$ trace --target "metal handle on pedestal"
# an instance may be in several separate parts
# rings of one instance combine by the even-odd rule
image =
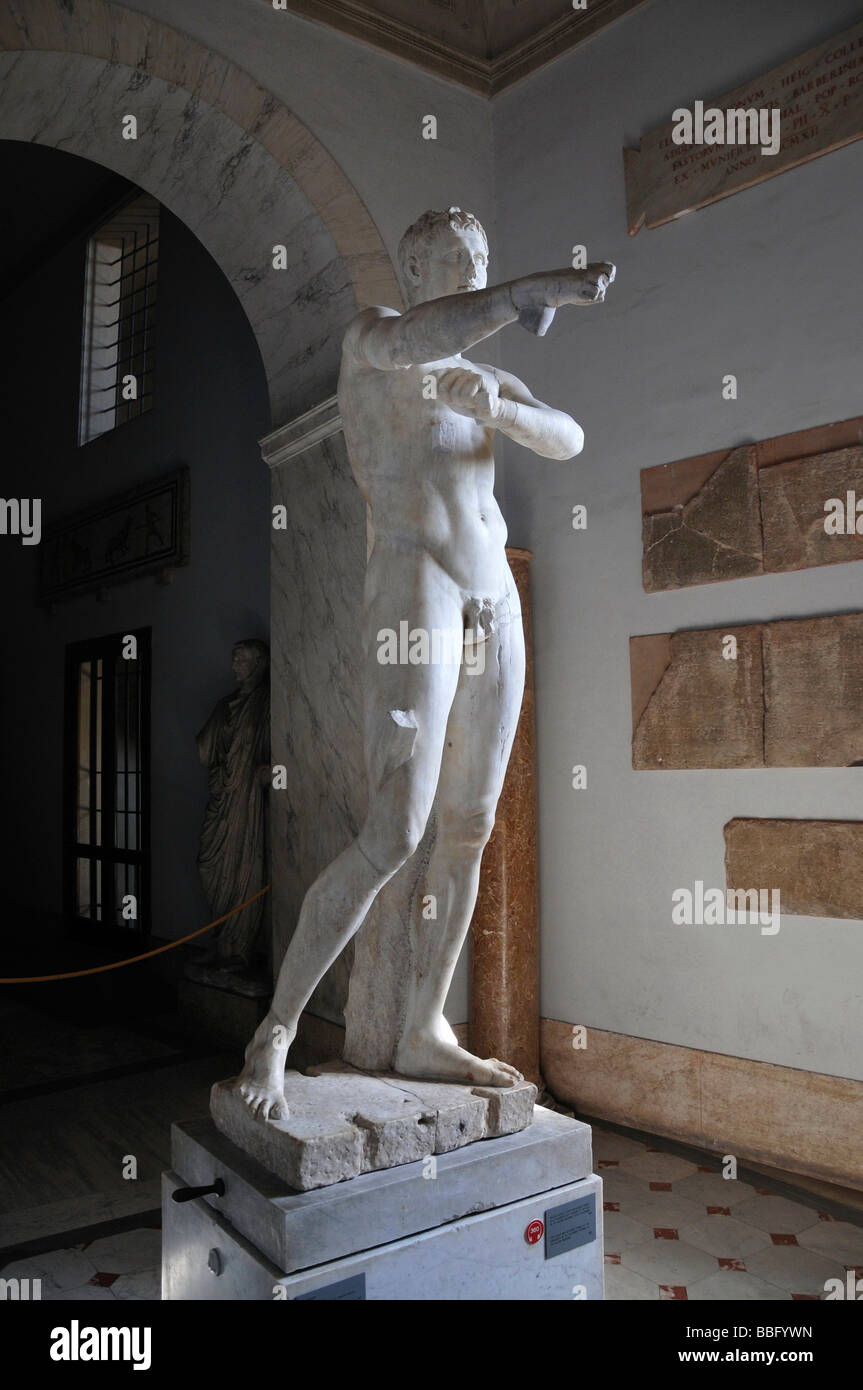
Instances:
[[[224,1180],[220,1178],[210,1185],[179,1188],[172,1193],[172,1199],[176,1202],[180,1203],[211,1194],[221,1197],[225,1194],[225,1185]]]

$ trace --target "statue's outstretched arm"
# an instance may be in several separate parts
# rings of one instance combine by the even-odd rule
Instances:
[[[554,310],[565,304],[590,304],[602,301],[616,271],[611,263],[599,262],[580,270],[566,269],[535,274],[492,287],[445,296],[417,304],[400,316],[395,310],[377,307],[364,310],[349,328],[344,348],[371,367],[386,370],[439,361],[465,351],[516,319],[530,331],[543,336],[553,317]]]

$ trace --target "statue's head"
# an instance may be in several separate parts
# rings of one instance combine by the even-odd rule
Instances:
[[[456,207],[442,211],[427,211],[408,228],[401,240],[398,250],[399,265],[407,293],[408,300],[411,305],[455,293],[484,288],[487,282],[488,242],[484,229],[475,216]]]
[[[258,685],[267,678],[269,667],[269,645],[260,639],[253,638],[242,640],[234,644],[232,656],[232,668],[239,684],[248,688]]]

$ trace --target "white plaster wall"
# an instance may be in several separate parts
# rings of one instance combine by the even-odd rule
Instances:
[[[590,257],[616,260],[619,278],[605,307],[562,312],[544,341],[511,327],[500,336],[501,359],[547,401],[572,410],[586,431],[586,451],[573,463],[543,463],[506,443],[504,494],[511,541],[537,552],[532,572],[539,755],[543,1015],[607,1029],[845,1076],[861,1076],[862,923],[785,917],[775,938],[746,928],[674,927],[670,918],[672,890],[695,882],[724,887],[723,824],[733,816],[862,817],[863,779],[858,769],[636,773],[631,769],[628,636],[863,608],[863,568],[845,565],[647,596],[641,586],[639,469],[671,460],[856,415],[863,410],[861,227],[862,141],[657,230],[627,237],[621,147],[669,118],[674,107],[717,96],[859,19],[859,5],[842,0],[721,0],[657,0],[501,98],[494,105],[498,215],[505,275],[568,263],[571,245],[586,242]],[[721,400],[721,377],[731,371],[739,377],[739,400]],[[588,531],[571,530],[571,508],[576,501],[588,505]],[[570,789],[574,763],[588,764],[588,790]]]

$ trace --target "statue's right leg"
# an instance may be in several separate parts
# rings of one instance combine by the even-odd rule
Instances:
[[[385,582],[366,608],[364,666],[365,754],[369,791],[369,810],[358,838],[319,875],[306,894],[293,936],[283,959],[271,1008],[250,1041],[237,1085],[250,1109],[262,1118],[279,1119],[285,1112],[283,1085],[286,1054],[294,1038],[301,1013],[316,986],[363,921],[377,893],[415,851],[424,832],[436,791],[449,713],[459,677],[458,664],[382,663],[378,635],[383,629],[399,633],[399,623],[408,620],[411,630],[451,627],[461,640],[463,622],[457,596],[441,593],[437,584],[426,585],[410,557],[390,557]]]

